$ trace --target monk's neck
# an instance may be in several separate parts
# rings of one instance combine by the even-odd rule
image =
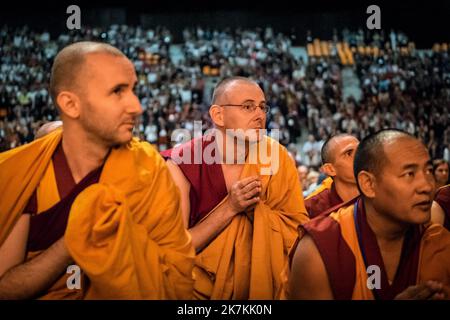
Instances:
[[[337,193],[343,202],[346,202],[351,200],[358,196],[359,194],[356,184],[343,182],[337,179],[335,179],[333,183],[335,184],[335,188]]]
[[[385,214],[378,212],[372,205],[368,200],[364,202],[366,213],[367,222],[371,229],[375,235],[380,246],[381,247],[394,245],[402,242],[409,227],[409,224],[405,223],[402,223],[391,218]]]
[[[63,150],[73,177],[76,183],[80,181],[88,174],[102,165],[109,151],[108,147],[95,143],[90,139],[79,134],[80,133],[74,134],[68,130],[63,130],[62,144]]]

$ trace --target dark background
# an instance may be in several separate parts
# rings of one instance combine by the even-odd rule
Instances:
[[[293,31],[296,37],[294,45],[305,45],[307,30],[311,30],[314,38],[331,39],[333,27],[340,31],[346,27],[352,30],[362,28],[366,31],[367,7],[371,4],[378,4],[381,9],[381,24],[386,33],[392,29],[404,31],[416,44],[418,48],[430,48],[434,42],[450,42],[450,0],[432,0],[418,3],[410,1],[360,1],[356,2],[313,0],[304,1],[296,0],[249,1],[201,0],[175,1],[171,0],[117,1],[73,1],[58,3],[40,2],[26,3],[8,0],[11,2],[0,4],[0,25],[7,24],[13,26],[28,24],[36,30],[47,29],[54,35],[66,31],[67,7],[71,4],[80,5],[82,27],[90,25],[105,26],[115,23],[119,24],[140,25],[145,28],[161,25],[167,26],[173,33],[175,42],[181,42],[181,30],[186,27],[200,25],[206,27],[259,27],[272,26],[275,31],[289,32]]]

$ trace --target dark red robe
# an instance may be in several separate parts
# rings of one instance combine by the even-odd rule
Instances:
[[[420,226],[411,226],[406,235],[403,243],[400,260],[393,283],[389,284],[388,279],[380,249],[375,235],[367,222],[366,215],[362,199],[359,198],[357,209],[355,225],[359,225],[359,232],[363,256],[365,259],[366,268],[371,265],[379,266],[381,271],[381,289],[374,289],[373,292],[375,299],[386,300],[390,300],[410,286],[415,285],[417,278],[421,240],[422,234]],[[326,268],[332,291],[336,300],[348,300],[352,298],[354,288],[356,279],[356,262],[354,254],[342,235],[340,225],[338,221],[327,215],[320,215],[319,217],[299,227],[305,232],[310,235],[317,247]]]
[[[204,136],[204,137],[191,140],[176,148],[161,152],[161,154],[166,160],[176,158],[175,154],[179,154],[180,158],[186,153],[190,154],[191,164],[181,163],[178,165],[190,184],[190,191],[189,195],[190,203],[190,210],[189,229],[195,225],[216,206],[225,198],[228,193],[221,165],[220,163],[205,164],[203,154],[203,150],[210,144],[215,142],[211,136]],[[194,164],[194,156],[195,148],[201,151],[201,164]],[[215,156],[214,151],[211,156]]]
[[[314,196],[306,200],[305,201],[305,206],[310,218],[314,218],[331,208],[336,206],[342,204],[342,200],[338,194],[335,187],[335,183],[333,182],[330,189],[326,189]]]
[[[46,211],[38,214],[37,195],[36,190],[33,194],[24,212],[31,214],[27,251],[30,252],[45,250],[62,237],[65,231],[71,207],[76,198],[84,189],[93,184],[98,182],[103,166],[96,169],[91,172],[76,185],[66,159],[61,142],[52,156],[53,165],[58,192],[61,200]]]

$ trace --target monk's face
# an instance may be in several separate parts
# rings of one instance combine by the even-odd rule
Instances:
[[[356,184],[353,168],[354,158],[355,153],[357,148],[359,144],[359,140],[354,137],[350,136],[344,136],[342,137],[337,137],[333,143],[332,147],[333,157],[333,164],[334,170],[336,174],[335,179],[338,179],[346,183],[352,183]]]
[[[411,224],[422,224],[429,221],[431,212],[431,207],[435,191],[435,182],[430,157],[425,147],[418,140],[410,138],[399,138],[384,146],[384,150],[387,161],[379,174],[376,178],[375,189],[374,207],[379,212],[388,215],[393,219],[397,221]]]
[[[132,132],[137,120],[138,116],[143,112],[139,101],[133,90],[137,80],[133,64],[127,58],[108,54],[98,53],[87,55],[85,64],[82,69],[82,77],[80,77],[80,96],[81,106],[79,119],[82,127],[91,137],[109,146],[116,146],[129,142],[133,136]]]
[[[224,129],[240,129],[244,130],[253,129],[257,130],[260,129],[265,129],[266,119],[266,113],[264,112],[258,107],[253,111],[249,111],[242,107],[234,106],[223,106],[223,113]],[[235,81],[229,85],[221,98],[220,105],[243,105],[252,104],[259,106],[263,103],[265,103],[265,97],[263,92],[258,85],[241,81]],[[258,134],[257,139],[261,138]]]
[[[308,172],[308,168],[307,167],[302,165],[298,167],[298,171],[299,177],[301,181],[305,181],[307,177]]]
[[[437,167],[434,173],[436,180],[439,184],[443,185],[447,183],[449,175],[449,166],[447,163],[443,163]]]

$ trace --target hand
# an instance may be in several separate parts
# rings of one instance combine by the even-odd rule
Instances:
[[[418,284],[420,285],[411,286],[406,289],[395,297],[395,300],[442,300],[446,298],[443,289],[442,283],[435,281],[427,281],[426,283]]]
[[[236,214],[244,211],[250,207],[258,203],[261,190],[261,182],[258,176],[253,176],[240,180],[233,184],[230,190],[229,195],[229,203],[232,210],[234,214]]]

